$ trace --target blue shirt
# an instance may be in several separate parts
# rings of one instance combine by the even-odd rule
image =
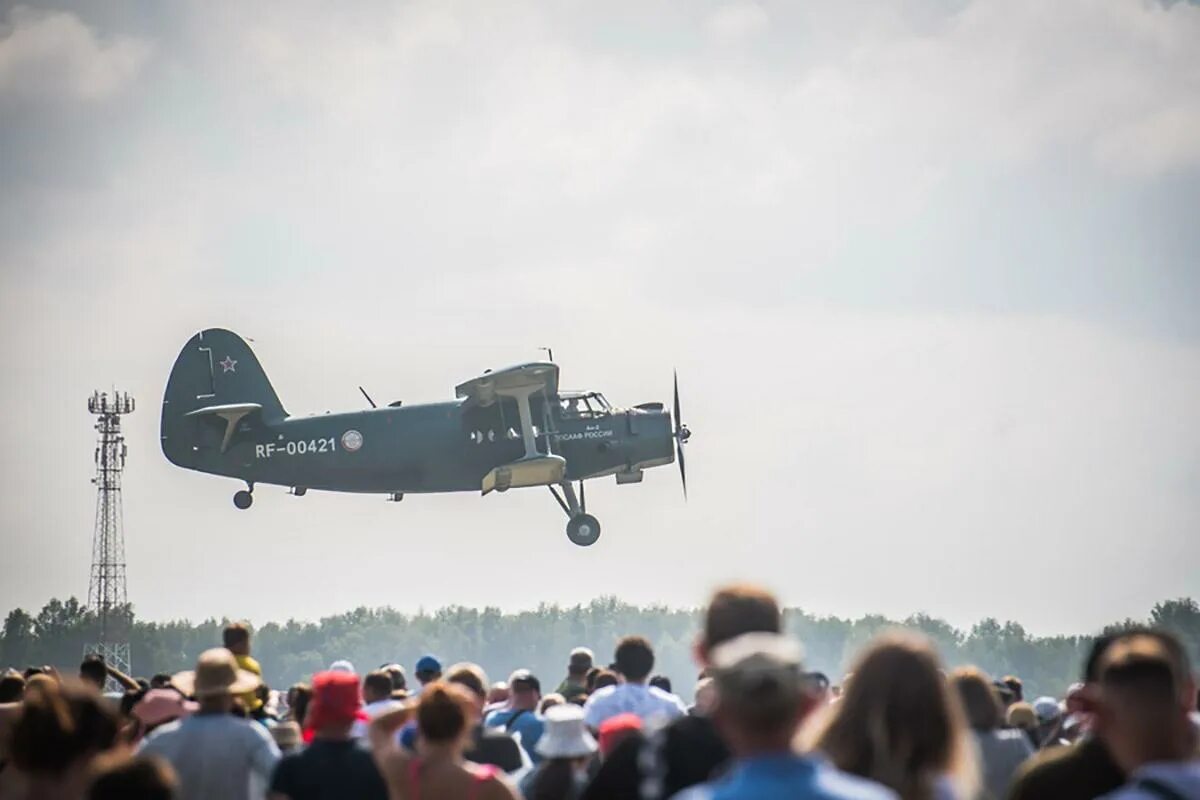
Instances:
[[[729,772],[721,779],[687,789],[675,796],[674,800],[799,800],[895,800],[896,794],[879,784],[839,771],[830,764],[815,757],[784,753],[741,759],[735,762]]]
[[[504,728],[510,733],[520,733],[520,743],[535,764],[541,762],[541,757],[536,751],[536,745],[544,730],[544,721],[533,711],[518,712],[514,710],[497,710],[488,715],[485,721],[485,727],[492,728]],[[519,713],[517,719],[510,725],[510,720]]]

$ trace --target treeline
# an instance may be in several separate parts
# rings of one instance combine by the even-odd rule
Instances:
[[[479,662],[494,680],[503,679],[516,667],[532,668],[548,691],[563,677],[567,652],[581,644],[592,647],[603,662],[620,636],[635,633],[647,636],[657,648],[657,671],[672,677],[679,692],[689,693],[696,677],[690,650],[700,627],[701,611],[652,606],[641,608],[607,597],[572,607],[543,605],[534,610],[506,613],[496,608],[451,607],[409,615],[390,608],[360,608],[313,622],[268,623],[254,628],[253,653],[263,666],[267,683],[279,688],[304,679],[338,659],[350,659],[361,673],[395,660],[409,669],[422,654],[435,653],[446,663],[461,660]],[[815,616],[797,608],[786,610],[786,627],[805,644],[810,668],[826,671],[835,681],[850,667],[854,657],[875,634],[891,628],[917,629],[932,638],[948,665],[977,664],[993,675],[1017,674],[1026,682],[1028,694],[1060,695],[1078,678],[1092,635],[1031,637],[1019,623],[985,619],[964,632],[939,619],[921,613],[899,621],[871,614],[855,620]],[[34,616],[19,608],[7,613],[0,643],[0,665],[16,667],[47,664],[73,672],[86,644],[99,638],[97,619],[76,598],[64,601],[51,600]],[[154,622],[136,620],[130,608],[124,620],[136,676],[188,669],[202,650],[219,644],[225,620]],[[1146,619],[1115,622],[1109,629],[1142,624],[1164,626],[1181,636],[1196,663],[1200,663],[1200,604],[1189,597],[1157,603]]]

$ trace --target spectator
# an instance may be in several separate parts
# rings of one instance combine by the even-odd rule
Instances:
[[[108,676],[105,658],[101,655],[93,653],[85,656],[79,668],[79,678],[86,684],[94,687],[97,692],[104,693]]]
[[[1063,710],[1058,701],[1048,696],[1043,696],[1036,699],[1032,705],[1037,721],[1036,733],[1037,737],[1037,742],[1034,749],[1060,743],[1055,738],[1055,733],[1061,726]]]
[[[295,722],[290,720],[285,720],[270,728],[269,731],[281,754],[285,755],[299,750],[303,743],[301,727]]]
[[[13,670],[7,670],[0,680],[0,703],[11,703],[20,702],[23,696],[26,685],[26,680],[21,674]]]
[[[6,798],[72,798],[82,796],[87,785],[92,761],[117,743],[118,720],[97,695],[94,685],[63,685],[49,678],[29,680],[20,708],[12,722],[9,755],[10,760],[3,773],[3,785],[7,790]]]
[[[1023,766],[1014,780],[1009,795],[1009,800],[1091,800],[1116,789],[1124,783],[1124,774],[1114,760],[1103,740],[1089,733],[1083,733],[1075,744],[1068,747],[1053,747],[1043,750]],[[1068,692],[1068,710],[1080,719],[1081,727],[1086,726],[1091,715],[1085,701],[1089,690],[1097,686],[1101,656],[1117,637],[1105,634],[1094,639],[1084,667],[1084,687]]]
[[[1041,737],[1038,730],[1038,717],[1032,705],[1024,701],[1011,704],[1006,713],[1006,720],[1009,727],[1023,731],[1036,751],[1041,745]]]
[[[407,696],[407,689],[406,674],[402,666],[397,663],[391,663],[381,667],[381,669],[389,674],[392,682],[392,694],[395,699],[403,699],[394,697],[397,692],[403,692]]]
[[[730,753],[708,713],[698,713],[674,721],[651,737],[634,736],[619,744],[605,760],[586,790],[585,797],[591,800],[635,797],[651,800],[668,797],[685,788],[710,779],[727,764]],[[710,655],[715,648],[743,634],[755,632],[780,633],[783,620],[777,601],[770,593],[751,585],[733,585],[718,590],[709,601],[702,630],[694,649],[695,660],[702,671],[710,668]]]
[[[673,693],[671,679],[667,676],[659,674],[651,677],[648,683],[649,686],[657,688],[669,694]]]
[[[397,746],[395,732],[413,712],[413,701],[383,714],[371,722],[370,739],[375,760],[387,786],[390,800],[419,800],[424,797],[442,800],[518,800],[519,796],[492,768],[482,767],[465,759],[464,752],[471,738],[473,721],[486,695],[486,681],[482,682],[478,694],[457,683],[436,681],[425,685],[416,703],[416,718],[422,751],[419,756]]]
[[[540,765],[522,783],[522,792],[526,800],[575,800],[580,797],[587,780],[588,763],[597,749],[597,742],[586,729],[583,710],[577,705],[565,703],[551,710],[545,721],[545,731],[537,746]]]
[[[1000,680],[1008,689],[1012,697],[1012,703],[1024,702],[1023,687],[1023,683],[1021,679],[1014,675],[1006,675]]]
[[[162,689],[170,687],[171,675],[166,673],[155,673],[150,680],[150,688],[155,689]]]
[[[261,796],[279,757],[279,751],[267,730],[262,725],[231,715],[236,695],[252,694],[261,681],[257,675],[239,668],[235,655],[226,648],[213,648],[200,655],[195,670],[173,676],[173,685],[185,695],[194,696],[199,704],[198,712],[188,717],[162,726],[144,740],[140,752],[165,758],[179,775],[182,800],[200,800],[217,797],[238,800]]]
[[[1002,728],[1003,708],[992,683],[982,671],[972,667],[955,669],[951,674],[950,682],[957,692],[966,713],[967,722],[973,732],[979,751],[981,777],[984,788],[991,798],[1005,798],[1014,775],[1020,766],[1034,752],[1024,732]]]
[[[972,797],[978,782],[972,744],[960,703],[942,676],[940,660],[928,640],[911,634],[893,634],[880,637],[864,652],[855,665],[855,679],[814,737],[815,746],[841,770],[884,784],[905,800],[947,800]]]
[[[173,800],[178,797],[178,779],[168,763],[161,758],[146,756],[141,756],[134,758],[120,758],[106,765],[98,772],[87,793],[87,800]]]
[[[735,757],[727,774],[715,781],[691,787],[678,795],[678,800],[756,800],[760,798],[795,798],[799,800],[844,800],[895,797],[886,788],[862,778],[844,773],[817,757],[795,754],[791,744],[801,720],[817,706],[802,672],[800,644],[787,637],[770,633],[752,633],[723,644],[711,654],[720,701],[716,714],[717,724]]]
[[[1105,800],[1144,800],[1148,798],[1200,798],[1200,756],[1197,730],[1190,717],[1196,686],[1185,651],[1173,637],[1165,633],[1151,635],[1140,633],[1120,638],[1109,647],[1102,658],[1099,670],[1100,679],[1093,695],[1096,733],[1104,739],[1117,763],[1129,777],[1123,788],[1105,796]]]
[[[688,711],[689,715],[707,716],[715,709],[716,701],[715,683],[712,678],[705,676],[698,681],[694,691],[694,702]]]
[[[537,707],[537,713],[543,716],[548,709],[556,705],[562,704],[567,702],[565,698],[561,694],[555,693],[551,693],[543,696]]]
[[[308,706],[312,695],[312,689],[310,685],[305,683],[295,683],[289,689],[286,697],[288,708],[287,719],[296,723],[303,729]]]
[[[510,676],[508,683],[510,693],[509,708],[493,712],[485,719],[485,726],[489,728],[502,728],[509,733],[518,735],[520,743],[535,765],[542,759],[537,753],[537,744],[544,731],[544,723],[537,713],[537,709],[541,696],[539,680],[527,670],[522,669],[515,672]]]
[[[577,647],[570,652],[567,668],[567,675],[557,688],[556,692],[564,697],[568,702],[582,705],[590,692],[587,681],[588,677],[594,666],[594,654],[588,647]]]
[[[620,685],[621,681],[620,677],[615,671],[607,669],[598,669],[592,677],[592,691],[589,695],[607,687]]]
[[[247,624],[236,622],[226,626],[223,631],[223,647],[234,655],[237,667],[258,677],[261,683],[262,669],[258,662],[251,656],[250,631]],[[262,701],[253,689],[245,692],[238,698],[247,713],[253,713],[261,707]]]
[[[328,671],[339,672],[350,674],[357,674],[352,662],[346,659],[338,659],[331,663]]]
[[[378,670],[368,674],[363,680],[362,694],[365,705],[363,710],[368,718],[372,718],[399,705],[401,702],[392,698],[393,688],[392,676],[386,671]]]
[[[473,715],[471,721],[471,736],[465,755],[466,759],[477,764],[494,766],[517,779],[532,767],[532,762],[513,736],[506,731],[498,729],[487,729],[481,723],[488,682],[484,671],[475,664],[462,663],[451,666],[447,673],[446,682],[462,686],[467,689],[473,702]]]
[[[142,734],[137,738],[143,738],[164,724],[189,716],[198,710],[198,704],[188,701],[175,689],[150,689],[133,707],[130,714],[138,723]]]
[[[507,707],[511,694],[508,684],[502,681],[498,681],[491,684],[488,690],[485,704],[484,717],[493,712]]]
[[[442,666],[440,660],[435,656],[428,654],[421,657],[417,662],[415,668],[415,674],[418,681],[417,695],[421,692],[427,684],[441,679],[442,675]]]
[[[649,642],[641,636],[627,636],[618,643],[614,656],[617,670],[624,678],[624,683],[616,686],[599,688],[589,697],[584,706],[587,725],[595,731],[607,718],[626,712],[635,713],[645,721],[656,722],[672,719],[686,714],[686,709],[679,698],[660,689],[647,686],[646,682],[654,666],[654,652]]]
[[[367,800],[387,800],[387,789],[371,755],[352,734],[360,704],[359,680],[353,673],[329,670],[313,676],[313,697],[309,712],[309,724],[314,733],[312,741],[304,750],[283,757],[275,768],[271,781],[270,800],[334,800],[345,797]],[[390,678],[385,672],[371,673],[382,676],[390,689]]]
[[[598,734],[600,755],[606,758],[613,753],[622,742],[631,737],[640,735],[643,729],[643,722],[637,715],[630,713],[623,713],[610,718],[601,725]]]

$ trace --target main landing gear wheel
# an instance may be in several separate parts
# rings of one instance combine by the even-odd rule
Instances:
[[[244,510],[251,507],[253,500],[252,492],[245,490],[240,491],[236,492],[233,498],[234,505],[239,509]]]
[[[594,516],[584,513],[573,517],[567,524],[567,535],[571,542],[579,546],[587,547],[593,544],[599,539],[601,530],[599,522]]]

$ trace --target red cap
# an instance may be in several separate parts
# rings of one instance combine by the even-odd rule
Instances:
[[[622,713],[606,720],[599,726],[599,747],[602,755],[607,756],[627,736],[633,733],[641,731],[643,727],[642,720],[635,713]]]
[[[344,725],[352,722],[357,718],[361,701],[360,687],[357,674],[335,671],[325,671],[313,675],[313,695],[305,720],[305,727],[315,730],[332,725]]]

